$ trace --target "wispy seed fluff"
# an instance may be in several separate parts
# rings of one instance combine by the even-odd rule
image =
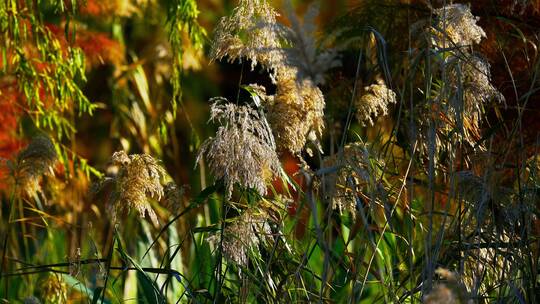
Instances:
[[[236,105],[228,102],[224,97],[211,98],[211,115],[210,120],[221,124],[215,136],[204,142],[199,152],[198,160],[204,155],[208,161],[208,165],[215,177],[224,181],[228,197],[231,197],[234,184],[237,183],[244,187],[254,189],[261,195],[266,194],[267,189],[266,182],[279,174],[281,165],[275,150],[274,138],[262,112],[247,106]]]
[[[314,40],[315,29],[314,20],[316,9],[310,9],[302,25],[296,17],[291,14],[292,27],[288,28],[277,24],[276,19],[277,14],[265,0],[240,0],[239,5],[234,10],[231,16],[222,18],[215,34],[211,55],[212,59],[217,60],[227,57],[230,61],[246,59],[251,60],[252,68],[258,63],[271,72],[271,76],[277,87],[277,94],[267,99],[274,101],[267,104],[268,118],[276,140],[278,150],[283,151],[288,150],[295,154],[300,153],[308,140],[316,142],[324,128],[323,118],[324,114],[324,97],[316,84],[324,82],[323,73],[330,68],[340,64],[336,59],[336,53],[332,51],[318,52]]]
[[[322,135],[324,128],[324,114],[325,102],[323,94],[316,85],[324,82],[324,75],[328,70],[341,64],[337,57],[336,51],[331,49],[320,50],[315,39],[316,31],[315,18],[318,12],[318,7],[312,4],[301,22],[296,15],[292,13],[293,9],[289,5],[289,19],[291,23],[291,27],[280,26],[280,36],[284,38],[288,46],[281,49],[284,56],[282,64],[276,67],[277,87],[277,93],[272,104],[268,107],[269,119],[274,131],[279,151],[287,150],[295,154],[300,153],[308,142],[314,143],[317,148],[321,150],[318,140]],[[312,154],[311,148],[307,148],[308,154]]]
[[[258,247],[262,241],[269,239],[273,233],[264,215],[260,215],[248,210],[225,226],[222,233],[222,254],[228,259],[238,265],[247,266],[249,261],[249,251],[258,251]],[[211,243],[218,244],[220,241],[220,235],[215,235],[208,239]]]
[[[185,187],[179,187],[176,183],[172,182],[168,182],[164,187],[164,194],[160,202],[161,205],[164,206],[170,210],[178,210],[182,207],[183,199],[185,192]]]
[[[360,143],[352,143],[344,147],[343,151],[323,159],[323,167],[333,171],[325,176],[324,184],[327,196],[331,198],[333,209],[337,209],[341,213],[347,210],[355,218],[357,211],[356,205],[358,196],[363,201],[368,200],[372,195],[365,190],[369,190],[372,177],[371,178],[369,163],[370,165],[369,153],[364,144]]]
[[[454,93],[454,98],[456,101],[450,113],[453,120],[458,120],[456,116],[462,113],[465,120],[464,125],[465,138],[470,141],[480,135],[473,136],[471,135],[479,133],[479,127],[481,119],[483,115],[483,105],[492,101],[504,102],[504,96],[492,85],[490,77],[490,65],[485,59],[476,55],[472,55],[465,59],[461,59],[457,57],[451,56],[446,65],[448,84]],[[460,99],[460,94],[462,97],[462,102]]]
[[[15,183],[17,189],[25,192],[29,195],[35,195],[36,193],[41,191],[40,182],[41,179],[44,174],[53,174],[53,167],[57,160],[57,156],[55,148],[50,139],[44,136],[34,137],[27,147],[19,153],[15,162],[14,163],[8,162],[8,166],[10,167],[11,175]]]
[[[60,274],[56,273],[49,273],[44,277],[40,279],[38,288],[41,300],[43,300],[43,303],[59,304],[68,302],[68,291],[69,293],[68,285]]]
[[[476,24],[479,18],[472,15],[469,5],[459,4],[450,4],[438,9],[434,10],[435,15],[438,17],[436,25],[433,31],[433,43],[440,48],[446,48],[454,46],[464,46],[471,45],[475,43],[479,43],[482,38],[487,36],[482,28]]]
[[[277,80],[277,92],[273,101],[268,107],[268,116],[275,135],[278,150],[282,151],[287,150],[295,154],[300,153],[308,140],[315,142],[322,134],[324,127],[324,106],[325,108],[324,96],[320,90],[310,78],[306,78],[299,80],[297,77],[297,69],[289,67],[280,69]]]
[[[363,92],[360,98],[356,99],[355,106],[357,110],[356,113],[357,120],[364,125],[367,123],[374,126],[374,118],[388,114],[388,110],[389,104],[396,104],[396,93],[387,87],[383,80],[378,80],[376,84],[373,84],[364,88]]]
[[[470,295],[467,291],[467,287],[461,282],[456,274],[446,269],[439,268],[434,272],[441,277],[443,281],[435,285],[431,292],[423,297],[423,303],[430,304],[438,304],[442,303],[451,304],[472,304],[473,300],[470,299]]]
[[[157,215],[151,206],[148,199],[151,198],[159,201],[164,195],[164,190],[161,181],[166,175],[165,169],[152,156],[145,154],[137,154],[127,155],[125,151],[119,151],[114,153],[111,159],[112,164],[118,166],[119,170],[117,175],[111,178],[106,178],[101,184],[102,188],[112,185],[113,189],[108,199],[109,207],[115,222],[118,211],[128,211],[135,208],[142,218],[147,214],[154,223],[158,223]]]
[[[213,42],[211,48],[211,60],[220,60],[226,56],[231,61],[247,59],[251,61],[252,69],[259,63],[270,69],[277,63],[281,61],[282,57],[279,51],[279,39],[273,27],[276,22],[277,12],[264,0],[240,0],[238,5],[233,11],[232,15],[222,18],[217,26]],[[263,23],[266,26],[258,26]]]
[[[332,68],[341,66],[341,62],[338,57],[337,50],[332,48],[322,48],[321,45],[332,40],[336,37],[330,33],[325,40],[319,43],[316,38],[317,32],[316,18],[319,12],[319,6],[316,1],[310,5],[302,20],[295,14],[290,2],[291,1],[287,1],[287,16],[290,21],[290,27],[281,26],[279,34],[287,43],[290,47],[282,48],[286,65],[296,67],[297,69],[297,77],[300,79],[310,78],[315,84],[324,84],[325,80],[324,77],[326,72]]]

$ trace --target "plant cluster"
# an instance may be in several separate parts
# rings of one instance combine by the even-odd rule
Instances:
[[[8,0],[0,3],[0,198],[0,299],[10,302],[39,303],[111,303],[129,301],[156,303],[335,303],[534,303],[540,301],[540,166],[539,81],[540,8],[535,1],[467,2],[368,0],[351,7],[323,1],[278,4],[268,0],[239,0],[230,5],[207,0],[23,1]]]

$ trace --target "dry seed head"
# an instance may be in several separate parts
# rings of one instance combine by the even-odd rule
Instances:
[[[223,240],[222,244],[223,248],[223,255],[228,259],[241,266],[247,266],[249,261],[249,252],[252,250],[257,250],[261,240],[267,240],[273,234],[264,214],[256,214],[251,211],[245,211],[242,215],[238,217],[231,223],[226,226],[223,231]],[[208,239],[215,243],[219,243],[219,236],[217,235]]]
[[[269,179],[279,174],[281,166],[275,150],[274,138],[262,112],[247,106],[240,106],[230,103],[224,98],[219,97],[211,99],[211,120],[221,124],[214,138],[209,138],[201,147],[198,158],[204,155],[213,174],[218,179],[223,179],[226,187],[228,197],[231,197],[234,184],[238,183],[244,187],[254,189],[261,195],[266,194],[267,188],[266,184]]]
[[[308,142],[313,142],[317,148],[321,150],[318,140],[322,135],[324,127],[324,113],[325,103],[324,96],[316,84],[324,82],[324,74],[328,69],[341,65],[334,50],[319,51],[315,37],[316,26],[315,19],[319,8],[315,5],[310,6],[302,22],[293,12],[292,8],[289,4],[289,18],[292,27],[277,26],[273,28],[279,30],[279,36],[284,38],[288,47],[282,48],[283,60],[278,64],[274,65],[277,89],[277,93],[269,104],[268,111],[269,120],[272,127],[279,151],[287,150],[295,154],[300,153]],[[308,147],[307,151],[311,156],[312,152]]]
[[[57,304],[67,303],[68,287],[61,276],[55,273],[47,274],[47,277],[42,280],[39,287],[41,298],[44,303]]]
[[[26,192],[27,194],[32,195],[40,191],[41,189],[39,184],[42,176],[45,174],[53,174],[53,167],[58,159],[54,145],[49,138],[42,136],[38,136],[33,138],[27,147],[19,153],[15,163],[10,163],[11,173],[17,188]]]
[[[144,217],[147,213],[152,221],[157,224],[158,220],[156,214],[149,203],[148,198],[152,198],[158,201],[163,197],[164,191],[161,182],[162,178],[167,175],[165,169],[153,158],[146,154],[133,154],[128,156],[125,151],[119,151],[114,153],[111,159],[113,164],[119,166],[119,170],[118,175],[113,178],[114,186],[114,193],[109,198],[109,202],[113,212],[113,219],[116,219],[117,210],[129,209],[133,208],[137,210],[141,217]]]
[[[474,55],[465,61],[453,56],[448,60],[446,72],[449,86],[456,96],[456,105],[449,110],[450,117],[454,123],[458,120],[457,115],[463,115],[464,123],[464,131],[465,139],[474,146],[479,136],[480,132],[479,128],[483,114],[483,106],[491,101],[504,102],[504,96],[492,85],[490,77],[490,65],[484,58]],[[459,92],[461,92],[463,100],[457,98]]]
[[[301,81],[302,79],[309,78],[316,84],[324,83],[324,75],[329,69],[340,66],[341,64],[336,50],[331,48],[321,49],[316,40],[316,32],[317,28],[315,20],[319,12],[319,5],[315,2],[309,6],[307,12],[301,21],[294,12],[290,1],[287,1],[288,18],[291,24],[291,27],[280,27],[280,36],[284,38],[291,47],[282,49],[285,57],[285,61],[286,65],[297,68],[297,78]]]
[[[294,154],[299,154],[309,140],[316,141],[322,134],[324,127],[324,111],[325,103],[323,94],[317,86],[308,78],[298,81],[297,76],[297,69],[290,67],[280,69],[278,74],[277,89],[277,93],[273,101],[268,107],[268,115],[270,124],[274,132],[278,149],[279,151],[288,150]]]
[[[462,86],[466,112],[471,111],[478,112],[478,106],[489,101],[504,101],[504,96],[492,85],[491,80],[490,66],[486,59],[478,56],[473,55],[469,57],[467,61],[460,60],[456,58],[452,58],[449,62],[447,71],[448,73],[448,79],[454,90],[458,90],[458,86]]]
[[[317,9],[313,6],[305,17],[303,26],[296,17],[291,14],[292,28],[286,28],[277,24],[276,19],[277,14],[265,0],[240,0],[239,4],[234,10],[232,15],[221,20],[215,35],[212,51],[211,58],[215,60],[219,60],[226,56],[232,61],[244,58],[251,60],[253,68],[258,62],[273,72],[271,76],[277,85],[277,94],[269,99],[268,115],[280,150],[289,150],[295,154],[300,152],[304,147],[308,139],[316,140],[321,134],[324,127],[324,97],[315,84],[323,82],[322,74],[329,68],[339,65],[335,52],[327,51],[318,53],[313,35],[315,31],[314,19]],[[286,40],[292,47],[283,49],[280,40]]]
[[[170,182],[165,185],[164,190],[164,196],[162,197],[161,204],[166,207],[170,210],[178,210],[182,207],[182,203],[184,194],[184,188],[178,187],[175,182]]]
[[[362,195],[368,185],[370,179],[369,158],[369,153],[363,143],[352,143],[344,147],[343,151],[323,159],[323,167],[334,170],[325,177],[326,191],[332,201],[333,209],[338,209],[340,212],[349,211],[355,218],[356,214],[357,197]]]
[[[482,38],[486,37],[486,34],[482,28],[476,24],[479,18],[472,15],[469,5],[459,4],[450,4],[434,11],[438,18],[437,29],[433,29],[433,43],[440,48],[446,48],[450,47],[454,44],[458,46],[467,46],[480,43]],[[444,30],[444,34],[440,32]]]
[[[428,294],[424,296],[423,303],[436,304],[442,303],[453,304],[466,304],[473,303],[468,293],[465,285],[459,281],[459,277],[455,273],[443,268],[439,268],[434,271],[438,275],[444,280],[444,283],[440,283],[434,286],[433,290]]]
[[[465,58],[452,55],[446,59],[443,66],[447,96],[444,96],[445,102],[426,110],[432,111],[427,115],[435,115],[439,125],[434,133],[433,143],[431,147],[434,153],[435,163],[439,163],[439,158],[443,151],[453,155],[456,150],[447,139],[452,136],[463,134],[464,143],[475,150],[485,150],[482,144],[478,143],[481,137],[481,124],[484,114],[484,106],[493,101],[504,102],[505,98],[493,85],[490,78],[490,65],[485,59],[473,53]],[[424,121],[420,123],[420,132],[418,133],[419,151],[421,155],[428,156],[430,149],[430,142],[427,137],[431,127]],[[467,156],[464,161],[468,162]]]
[[[388,115],[388,110],[389,104],[395,104],[397,101],[395,92],[388,88],[382,80],[378,80],[378,82],[364,88],[364,91],[360,98],[356,99],[355,105],[357,110],[356,117],[359,122],[365,126],[367,121],[370,125],[374,125],[374,120],[372,119],[381,116]]]
[[[216,28],[215,36],[212,44],[211,55],[211,60],[220,60],[225,57],[230,61],[241,60],[246,59],[251,61],[251,65],[253,69],[259,62],[268,69],[273,69],[275,64],[282,61],[282,56],[279,50],[279,40],[274,27],[278,15],[272,7],[268,4],[266,0],[240,0],[239,4],[233,11],[232,15],[227,17],[223,17]],[[259,24],[264,24],[264,26],[259,26]]]

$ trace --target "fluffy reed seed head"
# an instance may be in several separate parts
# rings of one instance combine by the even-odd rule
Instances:
[[[116,221],[117,212],[126,209],[136,209],[142,218],[147,214],[156,225],[158,222],[157,215],[149,203],[148,198],[152,198],[158,201],[164,196],[164,190],[160,182],[166,174],[165,169],[152,156],[145,154],[137,154],[127,155],[125,151],[119,151],[114,153],[111,159],[112,163],[120,168],[117,175],[111,181],[114,185],[113,195],[109,195],[109,206],[112,210],[113,220]]]
[[[471,55],[466,61],[453,56],[448,60],[446,72],[449,86],[454,95],[455,103],[450,109],[449,113],[451,118],[454,123],[458,120],[458,115],[463,115],[464,132],[465,138],[473,146],[480,137],[480,132],[479,128],[484,111],[483,109],[484,105],[491,101],[504,102],[504,96],[491,84],[490,67],[489,63],[482,57],[475,55]],[[458,92],[461,92],[462,100],[458,98]]]
[[[15,162],[13,163],[8,163],[16,188],[25,192],[29,195],[33,195],[41,191],[40,183],[41,177],[45,174],[54,174],[53,167],[58,159],[54,145],[49,138],[42,136],[38,136],[33,138],[27,147],[19,153]]]
[[[367,121],[370,125],[374,125],[374,118],[388,114],[388,110],[389,104],[394,104],[397,102],[396,97],[396,93],[386,86],[383,80],[378,80],[376,84],[373,84],[364,88],[363,93],[360,98],[356,99],[355,105],[357,110],[356,115],[357,120],[365,126]]]
[[[208,162],[209,167],[215,177],[224,181],[228,197],[231,197],[234,184],[237,183],[244,187],[255,189],[261,196],[267,193],[267,181],[279,174],[281,166],[275,150],[274,138],[262,111],[258,111],[248,106],[241,106],[230,103],[224,97],[211,98],[211,120],[220,124],[215,137],[209,139],[201,146],[198,159],[205,156]]]
[[[424,296],[423,303],[430,304],[439,304],[443,303],[448,304],[466,304],[473,303],[473,301],[469,299],[470,297],[464,284],[460,282],[459,277],[454,273],[446,269],[439,268],[434,272],[437,274],[444,280],[444,284],[443,282],[436,284],[430,293]]]
[[[265,0],[240,0],[239,4],[234,10],[231,16],[222,18],[216,32],[210,57],[214,60],[219,60],[227,56],[230,61],[246,59],[250,59],[253,69],[258,62],[272,72],[271,76],[277,87],[277,94],[272,98],[273,102],[268,105],[268,116],[276,138],[279,150],[288,150],[296,154],[302,150],[309,138],[314,141],[321,135],[324,126],[324,98],[322,93],[315,84],[324,82],[322,74],[328,69],[339,65],[335,51],[328,51],[318,52],[314,38],[315,30],[314,18],[318,10],[313,6],[309,11],[302,25],[294,14],[290,14],[292,27],[288,28],[277,24],[276,19],[277,14]],[[291,47],[282,48],[282,42],[286,42]]]
[[[226,56],[231,61],[247,59],[251,61],[251,67],[253,68],[259,63],[271,70],[277,64],[282,61],[282,56],[279,50],[280,46],[279,40],[275,28],[277,12],[268,4],[266,0],[240,0],[238,5],[233,11],[232,15],[221,19],[217,27],[211,49],[211,60],[220,60]]]
[[[269,121],[275,135],[278,151],[288,150],[294,154],[300,153],[309,140],[315,142],[322,134],[324,127],[324,111],[325,103],[323,94],[311,79],[307,78],[300,80],[297,77],[297,71],[294,67],[282,68],[278,74],[277,91],[272,103],[268,104],[268,113]]]
[[[179,210],[182,206],[183,198],[185,189],[177,186],[175,182],[168,182],[164,187],[164,194],[161,201],[161,204],[166,207],[170,210]]]
[[[44,278],[41,281],[39,285],[40,297],[44,303],[57,304],[67,303],[68,287],[66,283],[60,275],[53,273],[54,274],[49,274]]]
[[[476,24],[479,18],[472,15],[469,5],[459,4],[450,4],[433,11],[438,16],[436,27],[433,31],[433,41],[436,46],[440,48],[447,48],[454,45],[459,46],[467,46],[480,43],[481,39],[486,37],[486,34],[482,28]]]
[[[333,209],[337,209],[341,213],[348,210],[355,219],[356,215],[356,208],[357,202],[356,197],[363,196],[370,179],[369,168],[369,153],[363,143],[353,143],[345,146],[342,152],[330,156],[323,159],[323,167],[328,168],[335,169],[333,173],[328,174],[325,178],[326,191],[332,201]]]
[[[297,69],[297,78],[300,80],[307,78],[311,79],[316,84],[320,84],[325,82],[324,76],[326,72],[332,68],[341,66],[341,62],[338,57],[337,50],[333,48],[322,48],[321,45],[336,37],[330,33],[329,38],[319,43],[316,38],[317,31],[316,18],[319,13],[319,5],[315,2],[309,6],[307,11],[302,20],[295,14],[290,1],[287,1],[287,14],[290,21],[290,27],[283,26],[279,27],[279,36],[283,38],[290,47],[283,48],[284,60],[283,66],[287,65]]]
[[[457,90],[459,85],[461,85],[463,92],[466,110],[467,111],[473,111],[479,106],[478,105],[492,100],[499,101],[504,101],[504,96],[495,88],[491,82],[490,64],[488,63],[486,59],[479,56],[473,55],[468,58],[467,61],[460,60],[456,58],[452,58],[449,62],[447,71],[450,84],[454,90]]]
[[[248,265],[249,259],[249,252],[253,250],[258,250],[258,246],[261,244],[261,240],[267,240],[272,234],[271,229],[264,215],[258,214],[248,210],[235,219],[231,223],[224,227],[223,232],[222,252],[225,257],[236,264],[244,267]],[[219,236],[215,235],[208,240],[214,243],[219,243]]]
[[[275,67],[277,94],[268,108],[269,117],[277,142],[278,150],[287,150],[295,154],[300,153],[308,142],[313,142],[317,148],[321,150],[318,140],[322,135],[324,127],[324,114],[325,102],[324,97],[317,84],[324,83],[324,75],[328,70],[341,64],[334,49],[321,49],[316,39],[316,29],[315,18],[318,13],[318,5],[311,5],[302,21],[295,15],[289,3],[288,10],[288,16],[291,23],[290,27],[282,26],[275,27],[279,35],[286,42],[282,48],[283,60]],[[313,151],[308,147],[307,151],[311,156]]]

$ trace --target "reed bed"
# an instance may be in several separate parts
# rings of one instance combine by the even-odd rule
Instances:
[[[540,302],[540,168],[539,79],[540,7],[537,1],[400,1],[394,0],[282,2],[262,0],[214,1],[174,0],[74,1],[5,1],[0,4],[1,57],[0,64],[0,236],[1,245],[0,300],[4,303],[535,303]]]

